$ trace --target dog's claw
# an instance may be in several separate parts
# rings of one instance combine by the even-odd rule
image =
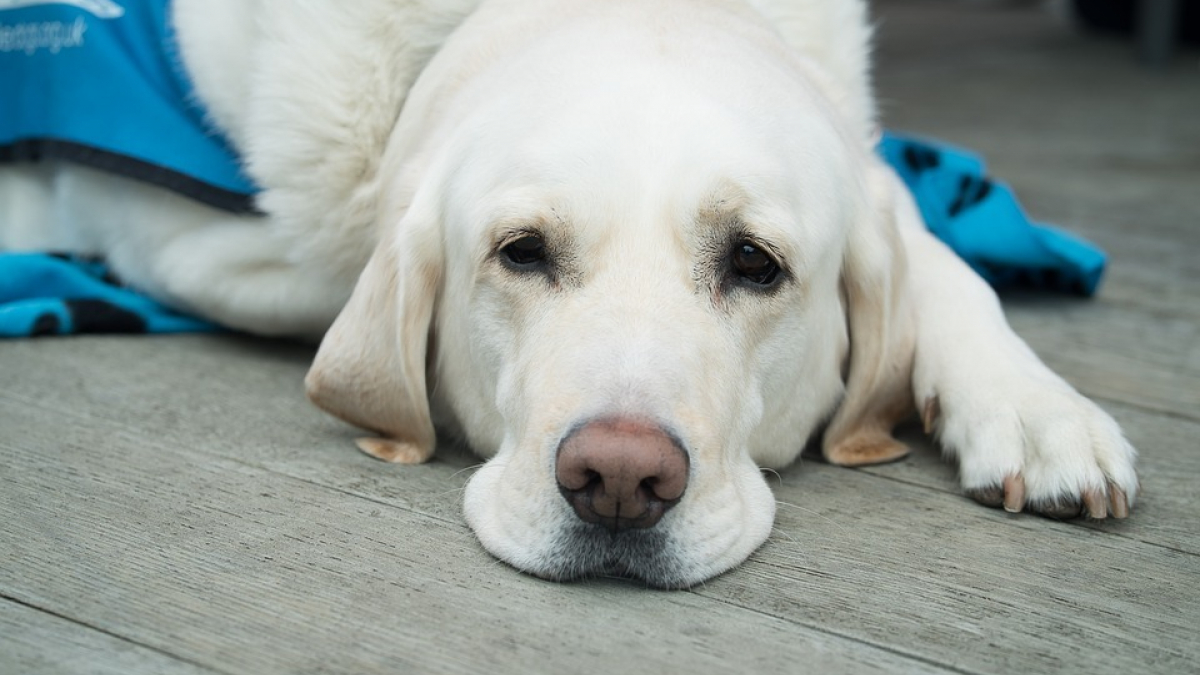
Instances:
[[[1104,490],[1095,489],[1085,490],[1083,497],[1083,503],[1086,508],[1086,514],[1089,518],[1099,520],[1105,519],[1108,514],[1108,506],[1106,496]]]
[[[1022,474],[1013,474],[1004,479],[1001,485],[967,489],[965,494],[980,504],[991,507],[1001,507],[1011,513],[1021,512],[1028,506],[1029,510],[1054,519],[1068,520],[1082,515],[1094,520],[1103,520],[1110,516],[1117,519],[1128,518],[1129,506],[1127,494],[1114,483],[1108,483],[1107,490],[1093,489],[1084,491],[1082,496],[1061,501],[1026,503],[1026,486]]]
[[[1003,484],[1004,494],[1003,505],[1005,510],[1011,513],[1018,513],[1023,510],[1025,503],[1025,483],[1022,474],[1014,474],[1005,478]]]
[[[934,430],[935,425],[941,414],[940,403],[939,397],[935,394],[926,398],[922,410],[921,417],[925,434],[931,434]]]
[[[1127,517],[1129,512],[1128,498],[1122,489],[1115,484],[1109,483],[1109,496],[1111,511],[1114,518],[1119,519],[1123,519]]]

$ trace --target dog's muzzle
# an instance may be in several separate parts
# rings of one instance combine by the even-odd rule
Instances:
[[[651,528],[682,498],[688,482],[689,459],[680,442],[658,425],[622,418],[591,421],[575,428],[560,444],[557,454],[556,476],[560,491],[582,521],[601,525],[614,535],[629,529]]]

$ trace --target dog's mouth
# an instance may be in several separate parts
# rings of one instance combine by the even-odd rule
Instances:
[[[694,583],[677,553],[677,548],[669,534],[661,529],[631,529],[615,533],[601,524],[578,522],[569,526],[557,536],[548,554],[539,568],[529,571],[539,577],[561,582],[603,577],[636,580],[654,588],[667,589],[686,588]]]
[[[463,513],[484,548],[519,570],[540,578],[562,582],[602,577],[628,579],[654,589],[687,589],[743,562],[768,536],[774,516],[774,498],[759,471],[747,458],[739,463],[693,465],[683,446],[668,435],[645,431],[644,425],[627,434],[625,427],[605,428],[603,421],[570,436],[556,456],[555,473],[536,481],[530,478],[544,468],[544,454],[512,452],[499,455],[470,479],[463,493]],[[571,441],[582,438],[591,444],[574,448]],[[588,429],[610,432],[587,437]]]

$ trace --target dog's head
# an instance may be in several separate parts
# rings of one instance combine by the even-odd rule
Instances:
[[[826,422],[825,454],[842,463],[863,463],[899,453],[889,425],[906,404],[908,354],[898,289],[903,272],[867,140],[844,123],[835,101],[813,83],[809,68],[748,13],[721,8],[626,17],[629,6],[524,20],[485,9],[465,25],[429,66],[410,98],[385,160],[393,177],[380,242],[350,301],[325,339],[309,378],[310,395],[319,406],[387,437],[364,446],[374,454],[409,462],[429,457],[435,443],[433,419],[458,428],[477,451],[491,458],[471,479],[465,492],[465,516],[488,551],[524,570],[556,580],[598,574],[628,575],[665,588],[691,585],[738,564],[767,538],[775,502],[759,468],[793,461],[814,429]]]

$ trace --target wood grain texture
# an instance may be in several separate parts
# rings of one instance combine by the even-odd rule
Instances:
[[[110,364],[106,374],[66,388],[34,383],[3,396],[0,429],[21,428],[20,440],[0,442],[6,522],[23,577],[0,579],[4,592],[94,625],[117,626],[128,639],[234,672],[277,672],[314,667],[324,658],[348,659],[346,667],[375,669],[391,658],[415,667],[468,670],[484,663],[464,658],[490,615],[517,623],[510,663],[524,663],[532,652],[592,644],[586,631],[555,637],[555,628],[604,607],[631,630],[625,650],[652,664],[654,647],[633,640],[677,610],[760,632],[761,613],[777,620],[773,640],[795,632],[842,646],[828,667],[866,648],[879,668],[944,666],[985,673],[1015,666],[1036,672],[1071,662],[1086,667],[1153,662],[1165,672],[1199,656],[1191,638],[1200,604],[1180,589],[1199,573],[1195,527],[1185,515],[1195,495],[1186,478],[1192,465],[1172,466],[1170,456],[1188,459],[1184,442],[1196,425],[1127,408],[1117,412],[1137,440],[1142,418],[1170,452],[1143,463],[1149,495],[1131,520],[1100,530],[984,509],[957,494],[952,472],[926,450],[904,463],[864,472],[808,463],[782,472],[776,537],[743,567],[688,594],[648,593],[618,581],[555,586],[521,576],[482,553],[461,521],[457,492],[473,459],[453,452],[429,465],[399,468],[369,459],[351,448],[353,431],[323,417],[299,398],[280,394],[299,385],[307,349],[266,356],[257,350],[272,344],[197,337],[139,341],[107,339],[12,344],[9,353],[33,373],[54,367],[66,381],[97,363]],[[380,626],[400,632],[392,611],[424,620],[402,628],[413,639],[449,641],[448,652],[427,649],[414,661],[415,644],[399,640],[396,651],[379,647]],[[714,654],[691,663],[699,670],[728,668],[732,663]],[[272,649],[264,653],[238,640],[266,632]],[[752,646],[757,658],[769,659],[776,648],[769,640]],[[700,648],[691,643],[661,645],[673,654]],[[334,624],[355,629],[321,642]],[[158,409],[205,413],[137,416]],[[360,655],[357,634],[374,647]],[[233,651],[244,655],[232,660],[210,656]]]
[[[834,627],[840,633],[874,644],[887,644],[967,672],[1121,672],[1127,670],[1166,672],[1187,670],[1200,656],[1193,629],[1199,619],[1195,593],[1179,591],[1200,573],[1200,563],[1195,556],[1072,525],[985,509],[957,495],[882,484],[860,471],[841,469],[848,476],[813,470],[784,475],[785,489],[776,490],[781,500],[795,507],[781,507],[777,533],[741,574],[728,575],[698,592],[707,597],[719,597]]]
[[[1089,302],[1060,298],[1022,296],[1009,297],[1006,312],[1012,326],[1049,365],[1081,391],[1093,397],[1107,399],[1200,421],[1200,320],[1182,316],[1164,315],[1156,310],[1118,305],[1105,297]]]
[[[0,415],[0,428],[23,423],[22,441],[0,440],[0,545],[9,553],[0,573],[0,593],[122,636],[126,640],[225,672],[266,673],[319,672],[494,672],[498,663],[510,672],[571,672],[589,669],[718,672],[742,668],[778,673],[801,661],[825,672],[946,672],[930,664],[750,608],[689,593],[654,592],[622,581],[558,585],[520,575],[483,553],[459,518],[450,522],[233,461],[193,452],[184,444],[95,419],[85,425],[42,408],[6,405]],[[427,485],[448,510],[456,505],[457,495]],[[451,467],[433,466],[446,479]]]
[[[134,675],[142,673],[153,673],[163,675],[208,675],[218,672],[181,661],[169,655],[143,647],[79,624],[9,600],[0,600],[0,673],[50,675]]]

